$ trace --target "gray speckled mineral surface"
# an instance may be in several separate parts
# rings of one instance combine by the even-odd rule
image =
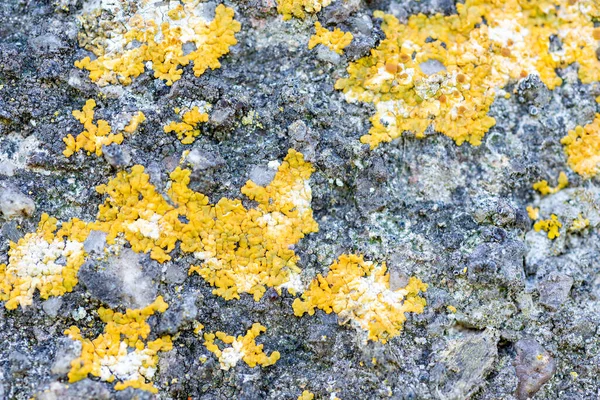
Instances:
[[[570,169],[560,139],[576,126],[590,124],[600,108],[594,99],[600,95],[600,85],[578,80],[578,63],[558,66],[562,84],[551,90],[534,74],[525,74],[501,89],[512,96],[497,95],[488,112],[496,121],[478,146],[461,144],[429,128],[422,139],[409,132],[372,150],[358,139],[370,130],[374,104],[348,101],[333,85],[347,74],[348,64],[368,55],[385,37],[375,9],[394,15],[402,24],[417,13],[453,15],[460,0],[339,0],[304,19],[282,20],[275,0],[225,1],[241,24],[236,43],[219,61],[222,66],[195,77],[191,62],[171,87],[148,67],[128,85],[99,86],[73,62],[94,54],[82,46],[82,31],[99,28],[81,16],[95,7],[105,7],[98,21],[111,18],[117,4],[140,5],[148,1],[36,0],[0,0],[0,265],[9,264],[11,245],[36,229],[43,212],[63,222],[75,218],[93,222],[105,197],[95,189],[135,165],[143,165],[155,187],[169,203],[170,173],[178,166],[191,170],[189,188],[206,195],[212,205],[223,198],[238,199],[249,210],[257,205],[239,192],[248,179],[264,187],[272,181],[289,148],[302,152],[315,170],[310,180],[311,206],[320,229],[289,247],[299,256],[301,287],[322,273],[342,254],[359,253],[378,264],[387,263],[390,291],[402,290],[413,275],[428,284],[424,313],[408,313],[401,333],[384,343],[370,340],[347,318],[319,310],[297,318],[291,305],[299,293],[271,288],[256,302],[249,293],[229,301],[213,294],[212,286],[196,274],[188,276],[188,268],[203,261],[175,246],[170,260],[160,263],[147,252],[135,252],[122,240],[118,251],[108,247],[106,233],[93,229],[83,244],[86,258],[78,272],[78,284],[65,294],[44,299],[35,291],[30,305],[10,309],[0,306],[0,399],[296,399],[306,390],[318,399],[571,399],[600,398],[600,195],[598,177],[583,178]],[[148,376],[158,393],[132,388],[121,390],[96,374],[69,383],[70,363],[82,353],[82,344],[63,334],[70,326],[79,326],[91,339],[106,327],[96,312],[101,306],[119,311],[147,306],[160,294],[170,306],[167,311],[149,316],[150,340],[169,334],[174,348],[158,353],[158,363]],[[121,144],[104,145],[102,157],[80,152],[65,158],[63,137],[83,130],[71,113],[82,108],[87,99],[96,99],[95,116],[122,130],[137,111],[142,110],[147,120]],[[278,350],[281,358],[272,366],[252,368],[242,361],[227,370],[205,346],[201,331],[243,335],[257,321],[268,329],[256,339],[268,354]],[[162,128],[179,117],[173,109],[207,105],[208,120],[200,125],[194,144],[185,144]],[[311,51],[306,47],[317,20],[327,28],[353,32],[354,39],[341,55],[320,44]],[[525,208],[535,206],[545,219],[554,213],[563,224],[554,240],[534,228]],[[531,188],[534,183],[546,178],[552,187],[563,170],[569,178],[569,187],[544,197]],[[431,76],[448,72],[439,60],[424,61],[422,71]],[[218,1],[203,5],[211,19]],[[54,259],[56,269],[65,266],[65,255]],[[580,1],[582,7],[594,7],[594,1]],[[552,45],[562,52],[559,38]],[[101,26],[110,33],[119,27]],[[182,48],[189,55],[195,45]]]

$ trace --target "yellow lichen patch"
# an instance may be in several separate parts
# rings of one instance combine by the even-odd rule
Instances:
[[[539,217],[539,208],[535,208],[531,206],[529,206],[526,208],[529,218],[532,220],[537,220]]]
[[[80,123],[84,125],[84,129],[75,139],[70,133],[67,137],[63,138],[66,148],[63,153],[67,158],[82,149],[90,153],[94,153],[99,156],[102,155],[102,146],[114,143],[121,144],[123,140],[123,135],[119,133],[115,135],[111,133],[111,128],[107,121],[98,119],[97,123],[93,123],[94,114],[94,110],[96,103],[93,99],[89,99],[81,111],[75,110],[72,114]]]
[[[82,221],[75,219],[67,223],[63,223],[60,229],[57,228],[57,220],[43,213],[36,233],[27,234],[16,243],[11,242],[10,247],[8,265],[0,265],[0,300],[5,302],[5,308],[10,309],[31,305],[35,290],[38,290],[42,299],[46,299],[53,296],[59,296],[72,291],[78,280],[77,275],[79,269],[84,262],[85,251],[82,244],[89,232],[87,225]]]
[[[146,121],[146,118],[144,114],[140,111],[131,119],[131,120],[129,124],[124,128],[124,132],[131,134],[135,132],[139,127],[139,125],[145,121]]]
[[[536,73],[551,90],[562,82],[554,70],[576,62],[580,64],[579,75],[582,82],[589,83],[600,79],[600,63],[595,55],[597,45],[591,16],[569,0],[545,0],[531,3],[519,0],[466,0],[464,4],[457,4],[458,14],[447,16],[437,14],[429,17],[422,15],[411,16],[406,24],[402,24],[393,16],[377,11],[374,16],[383,19],[382,29],[387,36],[370,55],[350,64],[347,70],[349,77],[337,81],[335,87],[344,91],[347,102],[359,101],[373,103],[376,109],[369,134],[362,137],[361,141],[374,147],[397,138],[405,131],[411,131],[422,138],[428,127],[451,138],[459,145],[465,141],[478,146],[486,132],[495,124],[495,120],[487,115],[497,91],[512,80]],[[550,38],[554,35],[560,39],[563,47],[560,51],[551,51]]]
[[[311,392],[307,390],[304,390],[301,395],[298,396],[297,400],[313,400],[314,398],[314,394]]]
[[[284,20],[289,20],[293,17],[304,19],[307,14],[313,14],[319,12],[322,8],[331,4],[331,0],[277,0],[277,12],[282,15]]]
[[[118,21],[114,17],[102,24],[93,24],[97,29],[93,29],[80,36],[80,44],[94,52],[97,58],[93,60],[88,57],[76,62],[75,66],[89,71],[91,80],[102,86],[109,84],[118,84],[129,85],[133,79],[143,73],[146,65],[150,63],[155,77],[164,80],[168,86],[179,80],[183,71],[181,67],[193,62],[193,69],[196,76],[202,75],[208,68],[215,69],[221,66],[219,59],[229,52],[229,48],[237,43],[234,34],[240,31],[241,26],[239,22],[234,20],[234,10],[221,4],[216,7],[214,20],[206,21],[198,10],[205,6],[196,2],[186,2],[182,4],[177,1],[141,0],[137,6],[124,8],[116,5],[122,20]],[[119,22],[122,26],[118,30],[108,33],[98,28]],[[192,51],[186,52],[183,45],[193,47]],[[131,15],[133,9],[138,11]]]
[[[182,115],[182,122],[176,122],[173,121],[164,127],[164,131],[167,133],[173,132],[177,134],[179,140],[184,144],[190,144],[194,142],[196,137],[200,135],[200,130],[196,128],[199,124],[208,121],[208,114],[200,112],[198,107],[194,106],[193,108]]]
[[[533,184],[533,189],[538,191],[542,195],[554,194],[566,187],[567,187],[569,182],[568,178],[564,172],[560,172],[558,179],[558,183],[556,187],[550,187],[547,181],[545,180],[540,181]]]
[[[281,357],[279,351],[274,351],[268,356],[264,353],[262,344],[258,345],[254,339],[267,330],[265,327],[258,323],[254,323],[244,336],[239,335],[237,338],[230,336],[223,332],[209,333],[204,333],[204,345],[208,350],[216,355],[223,370],[228,370],[236,365],[239,360],[243,360],[246,364],[252,368],[258,365],[264,367],[272,365]],[[225,344],[230,345],[223,350],[215,343],[216,338]]]
[[[190,267],[190,273],[195,271],[216,289],[212,292],[227,299],[238,298],[240,293],[251,293],[256,301],[261,298],[267,287],[281,288],[286,286],[290,292],[295,292],[289,283],[300,271],[297,265],[298,257],[292,248],[306,234],[318,231],[318,225],[314,219],[310,205],[312,194],[308,181],[314,169],[310,163],[305,162],[302,154],[290,149],[270,185],[262,187],[249,180],[242,189],[242,193],[259,204],[256,208],[247,210],[242,206],[241,202],[223,199],[217,203],[214,209],[216,222],[210,231],[190,231],[182,241],[182,249],[195,252],[195,256],[204,261],[203,265]],[[191,214],[190,223],[201,225],[206,217],[199,214]]]
[[[108,196],[104,203],[100,205],[97,220],[92,225],[94,229],[107,232],[107,244],[113,244],[116,238],[121,236],[125,238],[134,252],[150,252],[153,259],[163,262],[170,259],[167,253],[173,250],[178,239],[178,231],[182,231],[182,222],[178,220],[179,213],[150,183],[150,179],[141,165],[133,166],[130,173],[121,172],[107,184],[98,186],[97,191]]]
[[[547,232],[548,239],[554,239],[560,235],[559,230],[562,226],[562,223],[558,219],[558,218],[555,214],[551,214],[551,218],[549,219],[537,221],[534,225],[534,229],[536,232],[543,231]]]
[[[315,22],[315,28],[316,32],[309,40],[308,48],[312,49],[319,44],[322,44],[338,54],[343,54],[343,49],[349,45],[353,39],[353,35],[349,32],[344,32],[337,28],[332,31],[325,28],[318,22]]]
[[[569,231],[572,232],[578,232],[583,230],[589,227],[590,223],[589,219],[585,218],[580,214],[579,213],[578,218],[577,218],[572,222],[570,228],[569,226]]]
[[[63,153],[67,158],[81,150],[88,152],[88,154],[94,153],[98,156],[102,155],[102,146],[109,145],[114,143],[121,144],[124,138],[122,133],[115,134],[111,133],[111,127],[107,121],[103,120],[99,120],[94,124],[94,109],[97,103],[92,99],[86,101],[85,105],[80,112],[78,109],[72,112],[73,116],[84,126],[84,130],[75,137],[70,134],[63,138],[66,148]],[[133,116],[128,125],[124,128],[124,132],[130,134],[136,131],[141,123],[145,121],[145,115],[141,112]]]
[[[115,390],[123,390],[130,387],[157,393],[157,389],[151,384],[158,364],[158,352],[172,350],[171,336],[164,336],[152,341],[147,340],[150,333],[150,327],[147,322],[148,318],[157,312],[163,313],[168,307],[160,295],[153,303],[142,309],[127,309],[125,313],[121,313],[105,308],[99,308],[98,315],[106,325],[103,332],[93,339],[84,338],[79,328],[74,326],[66,330],[65,335],[82,343],[82,351],[80,356],[71,362],[71,370],[68,375],[70,382],[75,382],[85,378],[90,374],[108,382],[118,381],[115,386]]]
[[[415,277],[411,277],[407,286],[393,291],[389,287],[389,276],[386,272],[385,263],[377,267],[373,262],[364,261],[363,256],[357,255],[342,255],[330,268],[327,276],[318,275],[311,283],[309,289],[302,294],[302,299],[296,298],[292,304],[295,315],[300,317],[305,313],[314,314],[316,307],[328,313],[335,312],[339,317],[340,323],[350,322],[358,328],[368,332],[368,339],[384,343],[389,339],[399,335],[406,319],[405,312],[422,313],[426,303],[425,299],[419,296],[419,292],[426,291],[428,286]]]
[[[310,204],[312,196],[308,180],[313,170],[312,165],[304,161],[303,155],[291,149],[271,182],[267,187],[262,187],[249,180],[241,190],[243,194],[257,203],[256,208],[246,209],[240,200],[221,199],[215,204],[209,204],[209,199],[205,195],[193,191],[188,187],[191,171],[178,168],[171,173],[171,184],[168,192],[169,202],[150,182],[150,178],[139,165],[132,167],[131,172],[121,172],[106,185],[100,185],[97,189],[99,193],[108,195],[105,202],[100,206],[97,221],[91,224],[92,228],[107,232],[107,242],[112,245],[117,237],[125,237],[135,252],[150,252],[151,257],[161,263],[170,259],[169,254],[179,240],[181,251],[194,254],[204,264],[190,267],[190,274],[195,271],[215,287],[214,293],[228,300],[239,297],[239,293],[251,293],[256,300],[260,299],[268,287],[274,287],[279,290],[287,285],[299,272],[297,265],[298,258],[292,247],[306,234],[318,231],[318,226],[312,215]]]
[[[567,136],[562,138],[561,142],[564,146],[565,152],[568,158],[568,163],[573,171],[586,178],[590,178],[597,175],[600,162],[600,114],[596,114],[594,121],[584,127],[578,126],[573,130],[569,131]]]

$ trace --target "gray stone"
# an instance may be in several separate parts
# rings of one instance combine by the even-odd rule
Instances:
[[[470,281],[492,283],[499,282],[502,284],[515,289],[524,287],[524,259],[526,248],[523,243],[518,241],[508,239],[501,243],[494,242],[479,244],[469,256],[468,261],[468,277]]]
[[[84,248],[87,253],[94,253],[101,254],[104,250],[106,246],[106,241],[107,233],[100,231],[95,230],[91,230],[88,236],[84,242]]]
[[[519,380],[518,386],[515,395],[519,400],[525,400],[533,397],[543,384],[547,382],[553,375],[556,368],[556,364],[554,358],[539,343],[532,339],[521,339],[515,345],[517,353],[514,362],[517,376]]]
[[[57,348],[50,370],[52,374],[59,377],[66,376],[71,369],[71,362],[73,360],[81,355],[82,346],[81,342],[72,340],[71,338],[63,337],[57,341]]]
[[[419,64],[419,66],[421,70],[424,74],[431,75],[442,72],[446,71],[446,69],[444,65],[439,61],[434,59],[430,59]]]
[[[255,183],[260,186],[267,186],[272,180],[275,176],[276,172],[276,169],[261,165],[255,165],[251,170],[249,175],[249,179]]]
[[[117,169],[121,169],[131,165],[132,159],[128,146],[122,144],[120,145],[114,143],[107,146],[106,145],[102,146],[103,155],[105,160],[112,166]]]
[[[7,182],[0,181],[0,215],[6,220],[32,215],[36,209],[34,201],[29,197],[24,194],[17,188],[13,185]]]
[[[186,158],[186,162],[192,167],[193,171],[203,171],[219,167],[224,165],[225,161],[219,153],[217,149],[210,149],[203,147],[194,147],[189,153]]]
[[[52,318],[54,318],[57,316],[60,309],[63,303],[63,299],[60,297],[50,297],[50,298],[44,301],[42,305],[42,307],[45,313]]]
[[[321,61],[330,63],[334,65],[338,65],[341,61],[341,56],[334,51],[323,45],[319,44],[316,48],[316,54],[317,58]]]
[[[24,352],[16,350],[12,350],[8,356],[8,360],[10,368],[10,371],[13,376],[22,376],[27,374],[30,369],[32,365],[31,359]]]
[[[446,347],[434,356],[435,363],[430,374],[430,386],[432,391],[438,399],[447,400],[460,400],[468,398],[476,392],[484,383],[485,378],[492,368],[498,354],[497,347],[498,338],[495,330],[487,329],[482,332],[465,332],[457,338],[449,340]]]
[[[540,303],[552,310],[556,310],[566,301],[569,296],[570,291],[573,284],[573,278],[565,274],[553,271],[543,280],[539,283],[538,288],[540,295]]]
[[[119,255],[110,255],[105,263],[89,261],[82,266],[79,272],[80,283],[88,290],[93,297],[113,307],[120,305],[130,308],[143,308],[156,298],[156,285],[149,276],[145,274],[140,264],[140,255],[127,248],[123,248]]]
[[[201,297],[198,297],[198,293],[188,293],[183,297],[183,301],[171,305],[165,312],[160,315],[159,320],[160,321],[157,330],[157,334],[175,334],[186,325],[190,325],[197,318],[198,312],[197,300],[201,301]]]
[[[36,394],[35,398],[39,400],[108,400],[113,398],[113,396],[105,383],[88,379],[73,383],[52,382],[47,389],[43,390]]]

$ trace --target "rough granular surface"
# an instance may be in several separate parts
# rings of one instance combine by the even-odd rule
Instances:
[[[597,399],[600,385],[600,82],[600,6],[597,0],[256,0],[3,0],[0,9],[0,399],[213,399],[276,400],[431,399],[454,400]]]

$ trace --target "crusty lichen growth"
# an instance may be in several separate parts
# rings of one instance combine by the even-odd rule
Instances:
[[[67,158],[83,149],[89,154],[94,153],[98,156],[102,155],[102,146],[114,143],[121,144],[124,138],[122,133],[115,134],[111,133],[111,127],[107,121],[103,120],[99,120],[94,124],[94,110],[96,103],[92,98],[86,102],[81,111],[75,109],[72,113],[75,118],[84,126],[84,130],[75,137],[70,134],[63,138],[66,148],[63,153]],[[138,112],[132,119],[124,131],[128,133],[132,133],[138,128],[139,124],[145,120],[144,113]]]
[[[191,171],[178,168],[170,174],[171,182],[167,200],[151,183],[149,176],[140,165],[133,166],[130,172],[120,172],[109,184],[97,186],[98,193],[107,195],[105,202],[100,206],[97,221],[91,224],[92,228],[107,233],[107,241],[110,245],[119,237],[124,237],[135,252],[149,252],[151,257],[160,262],[171,260],[169,254],[179,241],[181,251],[194,254],[203,264],[190,267],[190,274],[195,271],[215,287],[214,293],[228,300],[239,297],[239,293],[251,293],[256,300],[260,299],[268,286],[281,290],[299,271],[297,265],[298,257],[292,248],[304,235],[318,230],[318,226],[312,215],[311,203],[311,191],[308,181],[313,170],[312,165],[304,161],[303,154],[290,150],[271,183],[264,188],[249,180],[240,191],[257,204],[256,208],[246,209],[241,201],[223,198],[213,205],[205,195],[193,191],[188,187]]]
[[[228,370],[236,365],[238,361],[243,360],[246,364],[252,368],[258,365],[265,367],[275,364],[280,357],[279,351],[274,351],[268,356],[264,353],[262,344],[257,344],[255,340],[260,334],[266,331],[265,327],[258,323],[254,323],[244,336],[240,335],[238,337],[230,336],[223,332],[209,333],[204,333],[204,345],[208,350],[216,355],[223,370]],[[223,350],[215,343],[216,339],[225,344],[231,345]]]
[[[184,144],[190,144],[194,142],[196,137],[200,135],[200,130],[196,128],[200,123],[207,122],[209,118],[207,113],[200,112],[198,106],[194,106],[193,108],[183,113],[181,122],[172,121],[162,129],[167,133],[176,133],[179,140]]]
[[[538,191],[543,196],[550,194],[554,194],[568,186],[569,181],[567,176],[564,172],[560,172],[558,179],[558,184],[554,187],[550,187],[546,180],[542,180],[533,184],[533,189]]]
[[[140,111],[138,111],[131,119],[129,123],[123,130],[126,134],[131,134],[137,131],[140,125],[141,124],[146,121],[146,118],[144,114]]]
[[[301,395],[298,396],[297,400],[313,400],[314,398],[314,394],[311,392],[307,390],[304,390]]]
[[[542,231],[547,232],[547,237],[552,240],[560,236],[559,230],[562,226],[562,223],[558,219],[558,218],[555,214],[551,214],[551,219],[541,220],[537,221],[534,225],[534,230],[537,232]]]
[[[282,15],[284,20],[289,20],[293,17],[304,19],[309,14],[313,14],[319,12],[322,8],[331,4],[331,0],[277,0],[277,12]]]
[[[75,66],[89,71],[91,80],[102,86],[109,84],[118,84],[129,85],[133,79],[143,73],[146,65],[150,63],[155,77],[164,80],[169,86],[180,79],[183,71],[181,67],[193,63],[194,74],[200,77],[208,68],[216,69],[221,67],[219,59],[229,52],[229,48],[237,43],[234,34],[240,31],[241,25],[234,18],[234,10],[221,4],[216,7],[214,19],[210,22],[203,19],[198,9],[205,5],[186,1],[182,4],[177,1],[141,0],[133,7],[116,5],[113,16],[106,23],[110,28],[116,22],[124,26],[115,31],[105,32],[102,28],[104,24],[89,24],[88,28],[97,28],[80,35],[80,43],[97,56],[93,61],[89,56],[76,62]],[[196,47],[190,52],[183,51],[186,43]],[[133,8],[138,11],[132,15]]]
[[[570,226],[569,227],[569,232],[578,232],[582,231],[586,229],[590,226],[590,221],[581,214],[579,214],[577,218],[573,220]]]
[[[350,64],[348,70],[349,77],[336,81],[336,88],[344,91],[347,102],[359,101],[373,103],[376,109],[369,134],[362,137],[361,141],[374,147],[397,138],[405,131],[411,131],[423,138],[428,128],[450,137],[459,145],[465,142],[478,146],[485,134],[496,122],[487,114],[497,91],[512,80],[536,73],[551,90],[562,83],[555,69],[579,62],[579,77],[584,84],[600,80],[600,62],[595,55],[597,44],[593,22],[588,14],[571,0],[544,0],[531,3],[517,0],[496,1],[480,0],[466,0],[464,4],[457,3],[457,15],[411,16],[406,24],[402,24],[393,16],[377,11],[375,17],[383,19],[382,29],[387,36],[370,55]],[[550,51],[550,39],[554,34],[563,44],[561,51]]]
[[[77,275],[79,269],[84,262],[85,253],[83,243],[89,232],[86,223],[77,219],[65,223],[58,229],[56,219],[43,214],[36,232],[27,234],[16,243],[11,242],[10,247],[8,265],[0,264],[0,300],[5,302],[6,309],[14,309],[18,306],[25,307],[32,304],[34,293],[38,289],[41,299],[46,299],[52,296],[59,296],[72,291],[78,280]]]
[[[309,39],[308,48],[312,49],[319,44],[322,44],[338,54],[343,55],[343,49],[349,45],[353,39],[353,35],[349,32],[344,32],[337,28],[331,31],[323,27],[319,22],[315,22],[315,34]]]
[[[419,314],[423,312],[426,302],[418,293],[426,291],[427,285],[415,277],[411,277],[407,286],[396,290],[390,290],[389,276],[386,272],[386,264],[376,265],[372,262],[365,261],[361,255],[341,255],[338,260],[331,265],[326,277],[319,274],[311,283],[309,289],[302,294],[302,299],[296,298],[292,304],[295,315],[300,317],[306,313],[312,316],[317,308],[329,313],[334,312],[338,315],[340,323],[351,322],[356,328],[368,332],[368,340],[379,341],[383,343],[392,338],[399,335],[406,320],[405,313],[410,312]]]
[[[157,393],[157,389],[152,382],[158,363],[158,352],[172,350],[172,344],[171,337],[167,335],[152,341],[147,340],[150,333],[150,327],[147,322],[148,318],[157,312],[163,313],[168,307],[160,295],[153,303],[142,309],[127,309],[125,313],[115,312],[110,309],[102,308],[98,309],[98,315],[106,325],[103,332],[93,339],[84,338],[79,327],[73,326],[64,332],[73,340],[81,341],[82,347],[81,355],[71,362],[71,369],[68,375],[70,382],[75,382],[92,375],[108,382],[118,381],[115,386],[115,390],[123,390],[129,387]]]
[[[528,206],[527,205],[526,210],[530,219],[533,220],[537,220],[539,217],[539,211],[540,211],[539,207]]]
[[[239,200],[222,199],[215,207],[217,220],[211,230],[191,232],[182,241],[182,249],[195,252],[195,256],[203,261],[202,265],[190,267],[190,273],[197,272],[209,283],[217,288],[212,292],[226,299],[239,298],[239,293],[250,293],[256,301],[261,298],[267,287],[273,287],[279,291],[283,286],[293,293],[293,288],[286,285],[301,271],[297,266],[298,257],[292,247],[307,234],[318,231],[318,225],[314,219],[310,205],[312,194],[308,181],[314,169],[311,164],[305,161],[301,153],[290,150],[270,184],[264,188],[249,180],[241,191],[246,196],[257,203],[257,208],[245,209]],[[191,215],[198,225],[202,225],[202,217]]]
[[[590,178],[598,174],[600,162],[600,114],[597,114],[593,122],[583,127],[577,126],[574,130],[570,130],[566,136],[561,139],[566,154],[568,158],[568,163],[573,171],[586,178]]]

